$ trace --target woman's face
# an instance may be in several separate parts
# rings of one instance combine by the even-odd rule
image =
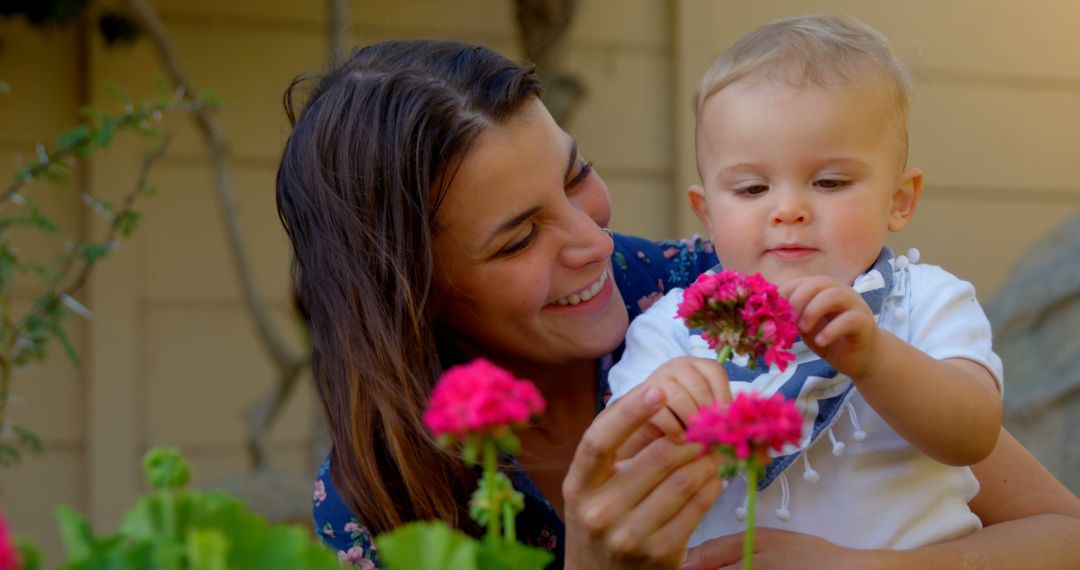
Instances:
[[[576,143],[560,129],[538,99],[532,99],[506,124],[486,128],[467,153],[453,179],[435,219],[436,311],[445,333],[469,356],[485,356],[509,366],[569,364],[607,354],[621,342],[627,328],[627,314],[620,294],[612,280],[610,260],[614,242],[601,228],[608,224],[612,210],[606,186],[577,152]]]

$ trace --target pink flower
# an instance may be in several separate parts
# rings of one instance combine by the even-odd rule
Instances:
[[[542,413],[546,405],[538,389],[530,382],[514,378],[510,373],[483,359],[477,359],[470,363],[452,367],[444,373],[433,391],[423,418],[425,425],[437,436],[449,435],[460,438],[468,434],[491,432],[503,427],[526,423],[533,415]]]
[[[14,545],[11,537],[8,531],[6,523],[2,517],[0,517],[0,570],[18,570],[21,566],[19,554]]]
[[[342,564],[349,564],[364,570],[373,570],[375,567],[375,563],[366,557],[362,548],[358,546],[354,546],[346,551],[338,551],[339,562]]]
[[[702,407],[696,415],[691,416],[685,437],[687,441],[702,443],[708,447],[716,447],[733,455],[737,460],[755,459],[760,467],[768,462],[768,450],[781,451],[785,444],[798,444],[802,437],[802,416],[796,405],[779,394],[767,398],[755,393],[744,392],[737,395],[731,403],[726,405],[721,404]]]
[[[327,496],[324,481],[320,479],[315,481],[313,492],[313,501],[317,506],[325,500]]]
[[[656,291],[638,299],[637,302],[640,311],[644,312],[663,296],[662,292]]]
[[[351,521],[344,526],[343,530],[348,533],[359,533],[363,531],[362,527],[358,523]]]
[[[677,308],[677,318],[682,318],[690,328],[700,328],[709,347],[721,353],[722,362],[731,351],[749,356],[752,368],[758,358],[764,358],[766,365],[776,364],[782,372],[796,358],[788,351],[798,336],[794,313],[788,301],[781,296],[775,286],[758,274],[747,277],[730,269],[714,274],[703,274],[684,292],[682,301]]]

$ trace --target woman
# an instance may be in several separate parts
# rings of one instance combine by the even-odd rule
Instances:
[[[539,101],[535,74],[486,49],[454,42],[398,41],[371,45],[319,81],[298,118],[285,98],[294,129],[284,152],[277,182],[278,210],[294,247],[294,285],[298,307],[312,327],[314,377],[330,423],[334,448],[326,476],[316,488],[316,526],[325,540],[346,549],[342,559],[370,564],[370,537],[409,520],[438,518],[475,533],[465,509],[476,477],[430,439],[420,420],[426,398],[441,369],[481,355],[537,384],[550,406],[538,423],[521,434],[522,450],[507,469],[528,499],[518,527],[524,540],[553,548],[568,568],[675,567],[684,561],[686,539],[720,489],[714,456],[701,456],[697,447],[654,436],[647,421],[671,398],[691,398],[700,403],[726,397],[726,379],[716,363],[690,358],[666,364],[657,375],[701,375],[712,388],[709,393],[687,394],[668,388],[639,390],[597,417],[604,393],[604,374],[625,333],[629,310],[647,304],[651,293],[686,283],[715,260],[698,245],[655,244],[602,232],[611,215],[607,188]],[[1054,519],[1044,501],[1022,513],[1012,490],[988,500],[1015,533],[1029,528],[1056,555],[1061,543],[1041,537],[1078,527],[1074,518]],[[810,538],[778,535],[762,543],[783,553],[810,548],[832,555],[874,555],[846,551]],[[1019,462],[1028,473],[1045,473],[1005,439],[990,461]],[[690,563],[724,561],[724,540],[696,549]],[[1057,511],[1077,516],[1076,498],[1048,485],[1046,498],[1057,500]],[[1021,542],[994,540],[978,546],[989,561],[1006,555]]]

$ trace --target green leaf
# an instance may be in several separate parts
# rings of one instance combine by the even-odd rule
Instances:
[[[15,542],[15,546],[19,554],[21,562],[20,570],[41,570],[42,563],[40,550],[31,542],[23,538],[16,538]]]
[[[37,435],[30,431],[17,425],[13,426],[13,430],[19,442],[31,449],[32,453],[39,454],[43,451],[43,446],[41,440]]]
[[[19,168],[16,173],[16,178],[24,183],[32,181],[37,175],[37,165],[36,163]]]
[[[21,454],[16,448],[6,443],[0,443],[0,465],[7,467],[17,464],[21,459]]]
[[[56,145],[62,148],[66,148],[78,146],[84,144],[90,140],[90,129],[84,125],[79,125],[68,130],[58,136],[56,140]]]
[[[116,132],[117,126],[116,120],[112,117],[106,115],[102,117],[100,126],[94,134],[93,140],[94,144],[100,148],[104,148],[108,147]]]
[[[167,489],[179,489],[186,486],[190,478],[190,469],[187,462],[178,449],[169,447],[154,447],[144,456],[143,463],[144,473],[147,481],[152,488],[160,490]]]
[[[46,167],[43,172],[46,179],[55,184],[62,185],[67,183],[69,179],[69,173],[70,171],[66,164],[59,162],[51,162]]]
[[[202,91],[198,97],[202,102],[211,107],[220,107],[224,105],[222,99],[215,93],[211,91]]]
[[[61,506],[56,509],[55,514],[58,521],[61,538],[67,553],[68,560],[75,561],[89,557],[95,548],[95,540],[89,523],[86,518],[73,508],[66,506]]]
[[[416,522],[401,526],[391,532],[379,535],[375,540],[380,560],[388,570],[477,570],[476,555],[478,544],[475,540],[460,532],[454,531],[441,522]]]
[[[94,243],[90,244],[83,244],[78,248],[80,256],[82,257],[88,262],[94,263],[106,257],[111,252],[112,248],[110,244],[106,243]]]
[[[52,322],[46,329],[59,341],[65,352],[68,358],[75,367],[81,367],[81,361],[75,347],[63,329],[59,322]]]
[[[190,570],[227,570],[227,556],[229,541],[223,532],[215,529],[202,530],[193,529],[188,532],[186,543],[186,552]]]
[[[543,570],[554,558],[552,553],[543,549],[528,546],[515,542],[508,543],[500,542],[492,543],[485,541],[480,545],[476,554],[477,566],[484,570]]]
[[[165,97],[171,96],[174,89],[164,75],[158,74],[152,80],[152,84],[156,93],[160,96]]]
[[[133,210],[124,210],[119,214],[114,223],[116,224],[118,230],[123,237],[129,237],[137,229],[139,221],[141,220],[141,214]]]

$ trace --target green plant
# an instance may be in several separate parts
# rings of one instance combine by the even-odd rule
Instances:
[[[498,469],[498,453],[516,453],[521,445],[511,428],[523,425],[533,416],[543,412],[546,405],[539,391],[531,382],[514,378],[510,373],[482,359],[452,367],[443,374],[435,388],[424,416],[424,422],[444,446],[459,445],[462,458],[468,466],[482,465],[482,475],[470,502],[470,516],[486,530],[484,539],[477,540],[436,521],[410,523],[375,538],[381,560],[389,570],[538,570],[547,566],[553,558],[551,552],[519,543],[516,539],[515,518],[524,508],[523,495],[514,489],[510,479]]]
[[[32,431],[14,420],[9,412],[12,376],[17,368],[46,358],[49,340],[57,340],[75,365],[79,365],[79,357],[65,330],[65,320],[73,314],[87,317],[91,314],[76,298],[95,267],[137,229],[140,219],[136,204],[139,199],[153,194],[154,188],[149,182],[150,169],[164,153],[169,140],[168,133],[159,126],[165,114],[175,110],[187,111],[218,104],[211,94],[193,98],[159,81],[157,97],[138,103],[114,85],[106,86],[116,99],[121,111],[116,113],[94,108],[82,109],[83,123],[59,135],[51,146],[37,145],[35,161],[19,168],[11,181],[0,189],[0,467],[18,462],[23,451],[41,452],[41,442]],[[137,180],[117,205],[83,192],[81,201],[90,211],[106,220],[106,230],[99,236],[69,237],[44,211],[33,198],[30,186],[42,180],[61,185],[68,185],[72,167],[80,160],[108,147],[117,135],[125,131],[139,134],[154,144],[142,155]],[[63,250],[51,260],[34,259],[24,254],[20,244],[41,239],[43,235],[66,238]],[[19,311],[13,303],[16,279],[20,275],[36,278],[34,298],[29,309]]]
[[[95,536],[87,520],[74,509],[62,507],[56,511],[68,558],[59,570],[143,570],[152,568],[162,570],[340,570],[337,556],[314,541],[310,529],[294,525],[271,525],[237,499],[224,492],[191,490],[186,488],[189,477],[189,466],[177,449],[155,448],[147,453],[143,462],[145,477],[153,491],[140,498],[126,515],[118,532],[104,537]]]

